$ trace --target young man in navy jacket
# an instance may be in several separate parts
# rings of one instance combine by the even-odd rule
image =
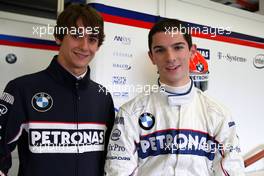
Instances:
[[[114,108],[111,96],[104,87],[96,83],[90,79],[90,69],[88,65],[103,42],[104,38],[103,19],[95,10],[85,5],[70,5],[59,15],[54,32],[56,43],[60,46],[58,56],[54,57],[47,69],[36,73],[20,77],[9,82],[6,87],[0,99],[0,175],[6,176],[12,164],[11,161],[11,152],[18,146],[19,164],[19,169],[18,176],[57,176],[61,175],[66,176],[94,176],[103,175],[103,169],[106,152],[106,148],[114,119]]]

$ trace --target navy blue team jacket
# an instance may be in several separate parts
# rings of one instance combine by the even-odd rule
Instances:
[[[18,176],[96,176],[103,175],[103,171],[106,152],[106,148],[114,120],[114,108],[111,96],[104,87],[90,80],[90,69],[82,79],[78,80],[63,68],[57,61],[56,57],[54,57],[48,68],[40,72],[20,77],[9,82],[4,91],[0,99],[0,170],[6,174],[11,166],[11,152],[18,146],[19,160],[19,172]]]

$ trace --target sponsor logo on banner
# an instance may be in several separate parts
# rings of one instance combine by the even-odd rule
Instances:
[[[259,68],[257,69],[261,69],[264,68],[264,54],[258,54],[258,55],[254,57],[253,62],[254,67]]]
[[[124,45],[130,45],[131,43],[131,39],[129,37],[116,35],[114,38],[114,41],[120,43]]]
[[[127,64],[113,63],[112,67],[113,65],[113,68],[117,68],[123,70],[130,70],[131,68],[132,67],[128,64]]]
[[[129,97],[129,93],[127,92],[113,92],[112,94],[114,98],[128,98]]]
[[[6,62],[10,64],[14,64],[17,60],[17,56],[14,54],[13,53],[9,53],[8,55],[7,53],[5,60],[6,58]]]
[[[114,57],[125,58],[132,58],[133,56],[133,54],[131,53],[116,51],[114,51],[113,54]]]
[[[247,62],[248,59],[244,57],[240,56],[231,55],[230,53],[226,53],[228,54],[221,52],[217,52],[217,58],[220,60],[225,60],[231,62],[229,63],[234,62],[239,63],[243,63]]]
[[[210,50],[209,49],[197,48],[198,52],[207,60],[210,60]]]
[[[115,85],[125,85],[127,81],[127,78],[123,76],[113,76],[112,79],[112,83]]]
[[[2,104],[0,104],[0,117],[8,112],[8,110],[6,106]]]
[[[208,86],[209,70],[208,64],[207,61],[208,60],[210,59],[210,50],[208,49],[199,49],[195,54],[195,56],[191,59],[189,64],[190,76],[192,79],[196,87],[203,91],[207,90]]]
[[[29,128],[28,133],[29,131],[29,147],[31,152],[36,153],[80,153],[94,151],[104,151],[104,139],[106,128],[105,124],[79,124],[77,130],[76,124],[72,123],[73,124],[63,123],[29,123],[27,128]]]

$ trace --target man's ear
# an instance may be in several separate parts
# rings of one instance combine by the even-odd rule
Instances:
[[[55,38],[56,44],[60,46],[62,42],[62,41],[54,36]]]
[[[148,54],[151,61],[153,65],[157,65],[156,64],[151,51],[148,51]]]
[[[195,44],[193,44],[190,49],[191,54],[190,59],[193,59],[195,55],[195,54],[197,51],[197,45]]]

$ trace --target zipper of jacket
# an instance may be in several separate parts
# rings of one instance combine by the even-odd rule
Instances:
[[[79,85],[78,81],[76,81],[75,86],[75,99],[74,97],[75,105],[75,117],[76,127],[76,131],[79,137],[79,126],[78,128],[79,122],[79,103],[80,99],[79,90]],[[75,169],[76,176],[80,175],[79,174],[78,166],[79,166],[79,140],[76,141],[78,141],[77,144],[76,148],[77,146],[76,161],[76,171]]]
[[[177,129],[179,129],[179,133],[181,129],[181,122],[182,118],[181,120],[182,116],[181,118],[182,105],[180,105],[178,109],[178,118],[179,118],[178,122]],[[174,170],[174,174],[176,174],[176,171],[179,164],[179,158],[180,154],[175,154],[176,158]]]

